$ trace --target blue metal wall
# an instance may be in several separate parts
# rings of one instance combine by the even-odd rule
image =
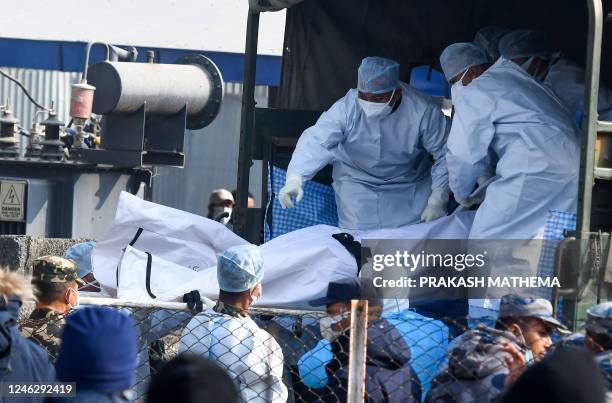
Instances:
[[[72,72],[81,72],[83,68],[85,43],[79,42],[70,42],[0,38],[0,66]],[[166,63],[172,63],[180,57],[188,54],[199,53],[208,57],[220,68],[225,82],[242,82],[243,77],[244,59],[244,54],[216,52],[197,50],[185,50],[143,47],[137,47],[139,53],[138,60],[142,62],[146,61],[146,50],[155,50],[157,58],[155,62]],[[258,55],[257,60],[257,73],[256,80],[258,85],[274,86],[279,85],[281,60],[280,56]],[[102,60],[104,56],[104,49],[100,46],[94,46],[91,52],[91,63]]]

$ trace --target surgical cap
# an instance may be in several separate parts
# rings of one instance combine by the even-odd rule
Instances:
[[[73,261],[76,263],[78,276],[82,278],[88,274],[93,272],[91,260],[91,255],[92,251],[96,244],[93,240],[88,242],[80,243],[76,244],[71,247],[65,252],[64,257]]]
[[[500,39],[506,34],[510,32],[510,30],[506,28],[497,26],[490,26],[481,29],[477,32],[474,39],[474,43],[486,52],[489,58],[489,61],[492,62],[496,61],[499,57],[499,49],[498,47]]]
[[[522,58],[537,57],[548,58],[553,52],[552,47],[546,35],[540,32],[529,30],[517,30],[504,35],[499,42],[499,53],[505,58],[510,60]]]
[[[447,47],[442,53],[440,57],[440,63],[443,71],[448,81],[466,70],[467,68],[488,63],[488,58],[484,51],[479,47],[472,43],[456,43]]]
[[[367,57],[362,60],[358,70],[358,88],[360,92],[378,94],[392,91],[397,87],[399,78],[399,64],[392,60],[380,57]]]
[[[252,245],[238,245],[230,248],[218,255],[217,274],[218,283],[221,290],[231,292],[243,292],[251,289],[263,280],[263,258],[259,247]]]

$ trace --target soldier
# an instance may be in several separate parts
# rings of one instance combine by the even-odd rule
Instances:
[[[605,302],[587,309],[587,320],[585,328],[585,337],[584,344],[586,348],[596,354],[596,360],[606,381],[609,393],[612,393],[612,302]]]
[[[25,336],[39,344],[48,352],[52,359],[56,358],[62,329],[65,323],[64,318],[67,312],[78,305],[78,287],[82,283],[77,274],[77,268],[73,261],[57,256],[44,256],[37,259],[33,262],[32,286],[34,286],[37,303],[36,307],[22,325],[21,330]]]
[[[525,364],[542,359],[551,343],[552,330],[565,331],[565,327],[552,316],[552,307],[549,301],[542,299],[535,299],[512,294],[502,297],[495,329],[481,325],[477,328],[467,332],[453,341],[454,347],[449,347],[449,358],[448,367],[435,377],[425,402],[484,401],[492,401],[498,398],[506,387],[519,375]]]

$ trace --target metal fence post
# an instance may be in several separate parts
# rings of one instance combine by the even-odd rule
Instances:
[[[368,308],[368,300],[352,300],[351,305],[350,345],[349,350],[349,369],[347,403],[360,403],[364,401],[365,391],[366,358],[367,354],[366,348],[367,342]]]
[[[238,235],[244,237],[247,235],[247,205],[250,169],[253,163],[252,159],[253,131],[255,101],[254,96],[256,81],[256,71],[257,51],[259,20],[259,13],[250,10],[248,14],[247,27],[247,36],[245,48],[245,65],[244,70],[240,136],[237,181],[237,187],[236,214],[234,218],[234,232]]]

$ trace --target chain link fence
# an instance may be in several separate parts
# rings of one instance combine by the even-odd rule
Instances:
[[[360,401],[365,394],[365,401],[388,402],[443,402],[492,401],[501,394],[514,367],[519,370],[524,364],[515,353],[524,356],[525,348],[511,332],[489,327],[477,326],[449,343],[449,325],[461,326],[464,320],[457,323],[431,319],[410,311],[387,313],[380,307],[370,307],[360,320],[356,320],[358,313],[354,308],[334,313],[251,308],[248,317],[220,314],[206,309],[195,316],[183,303],[149,303],[124,301],[101,298],[81,298],[81,305],[95,305],[110,306],[132,317],[137,330],[139,350],[135,384],[133,389],[135,401],[144,401],[151,376],[166,362],[181,353],[196,354],[215,361],[227,371],[237,384],[244,402],[333,402]],[[46,349],[54,360],[64,318],[54,317],[33,322],[28,318],[34,304],[24,304],[20,319],[21,332]],[[512,345],[516,352],[505,348],[506,343]],[[351,332],[342,332],[349,327]]]

